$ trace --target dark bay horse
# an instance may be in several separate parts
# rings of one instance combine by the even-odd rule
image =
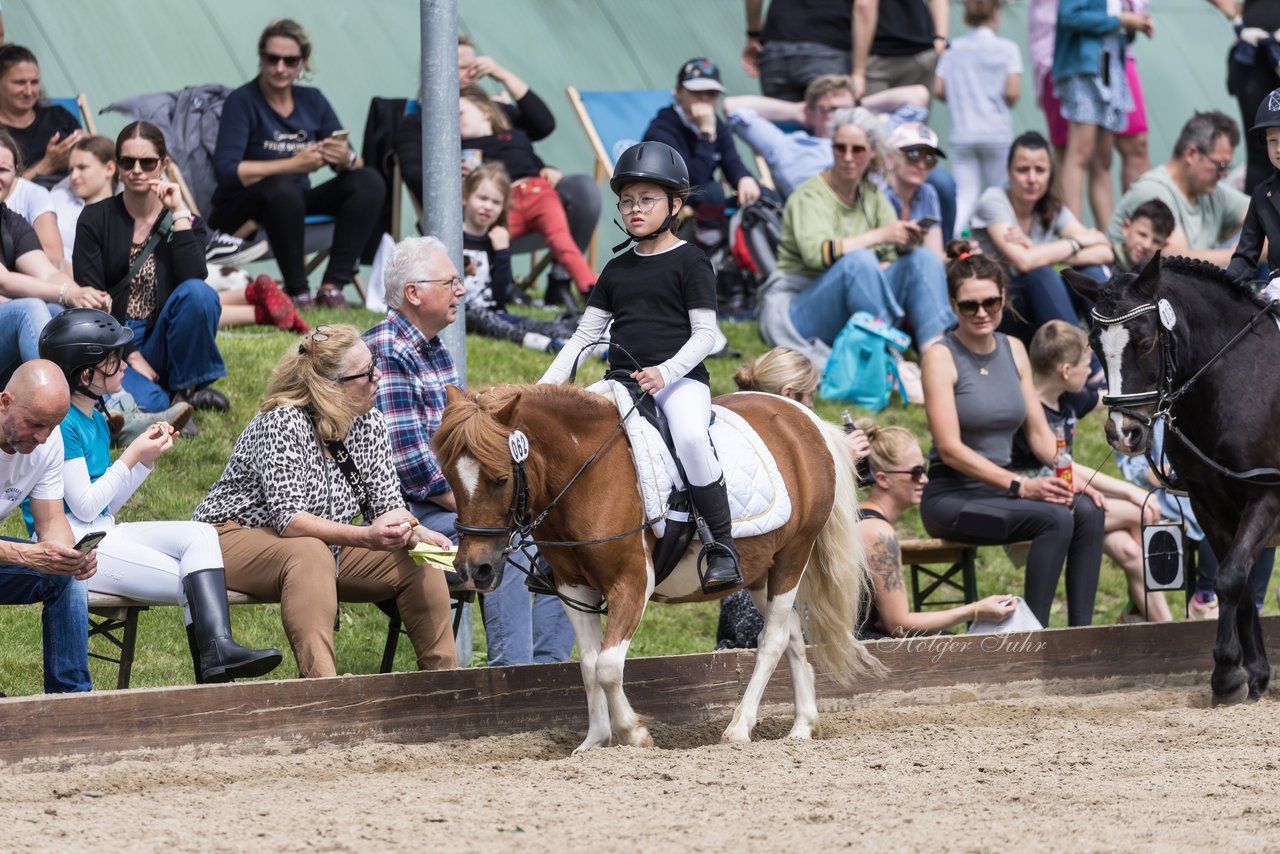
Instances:
[[[652,739],[623,694],[623,674],[626,652],[649,601],[692,602],[728,595],[730,589],[709,597],[701,593],[693,566],[697,548],[691,548],[673,574],[656,587],[651,553],[656,541],[646,529],[634,465],[614,402],[572,386],[507,386],[467,395],[454,387],[433,445],[457,501],[461,540],[454,568],[479,590],[492,590],[500,583],[511,533],[518,529],[536,539],[553,568],[559,593],[593,608],[607,600],[608,620],[602,633],[600,615],[565,606],[576,632],[589,714],[588,735],[575,752],[612,743],[652,747]],[[865,561],[856,531],[855,472],[841,432],[801,406],[778,396],[746,393],[716,399],[749,421],[773,453],[792,501],[791,517],[779,530],[737,541],[745,582],[765,619],[752,676],[723,739],[735,742],[749,741],[764,689],[782,654],[787,653],[795,692],[795,718],[791,737],[811,738],[818,724],[814,672],[806,657],[801,614],[805,612],[819,664],[842,683],[880,667],[852,636],[867,585]],[[530,532],[531,516],[543,520]]]
[[[1101,287],[1068,270],[1064,274],[1078,291],[1095,300],[1091,345],[1107,372],[1109,416],[1105,426],[1109,444],[1121,454],[1138,455],[1149,451],[1155,419],[1164,421],[1163,449],[1190,498],[1192,507],[1220,564],[1215,589],[1220,602],[1211,687],[1215,704],[1259,698],[1268,688],[1270,672],[1257,613],[1247,581],[1254,560],[1275,534],[1280,506],[1280,402],[1280,333],[1272,311],[1249,287],[1230,278],[1213,264],[1182,258],[1161,259],[1157,253],[1140,272],[1117,275]]]

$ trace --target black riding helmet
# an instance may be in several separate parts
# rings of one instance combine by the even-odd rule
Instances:
[[[687,167],[681,155],[665,143],[650,141],[638,143],[625,150],[615,164],[610,186],[617,196],[627,184],[643,181],[654,183],[667,188],[668,216],[661,226],[651,234],[638,239],[619,223],[615,222],[629,236],[627,240],[614,247],[613,251],[618,252],[631,241],[655,239],[670,228],[674,221],[674,199],[677,193],[684,194],[690,189],[690,182]]]
[[[134,340],[132,331],[124,327],[111,315],[98,309],[84,308],[71,308],[61,312],[46,325],[40,337],[38,347],[40,357],[55,362],[64,373],[71,391],[93,396],[79,381],[83,369],[95,366],[107,358],[112,351],[120,351]]]
[[[1250,128],[1250,133],[1259,132],[1265,135],[1266,128],[1275,127],[1280,127],[1280,87],[1270,93],[1267,98],[1260,103],[1256,113],[1254,126]]]

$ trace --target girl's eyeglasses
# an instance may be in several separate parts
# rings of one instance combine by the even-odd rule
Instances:
[[[377,354],[371,354],[371,361],[368,368],[364,371],[353,375],[343,376],[336,378],[336,382],[341,383],[346,383],[358,380],[363,378],[372,382],[374,378],[374,374],[378,367],[379,360]]]
[[[146,157],[142,158],[126,156],[118,156],[117,163],[120,169],[124,172],[128,172],[133,170],[135,166],[140,166],[144,172],[150,172],[155,170],[160,164],[160,158],[154,157]]]
[[[908,163],[915,164],[922,162],[926,168],[931,169],[937,165],[938,157],[936,153],[920,149],[914,149],[901,152]]]
[[[919,483],[926,473],[926,468],[923,464],[919,464],[907,470],[881,470],[881,473],[888,474],[908,474],[913,482]]]
[[[956,306],[960,313],[971,317],[977,315],[979,308],[990,315],[1002,309],[1004,299],[1002,295],[979,300],[961,300],[956,302]]]
[[[860,157],[866,155],[870,150],[868,146],[860,144],[848,144],[832,142],[832,149],[835,155],[840,156],[846,156],[851,155]]]
[[[629,199],[623,199],[618,202],[616,206],[620,213],[624,215],[628,214],[633,210],[637,209],[642,213],[650,213],[658,202],[662,200],[661,197],[643,196],[635,200]]]
[[[293,68],[298,67],[303,60],[302,55],[291,55],[287,56],[264,52],[260,52],[260,58],[261,62],[269,67],[273,67],[282,62],[289,68]]]

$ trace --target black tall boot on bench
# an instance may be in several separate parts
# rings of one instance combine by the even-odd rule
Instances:
[[[182,580],[193,622],[187,628],[197,683],[215,683],[265,675],[281,663],[282,655],[276,648],[248,649],[237,644],[232,638],[224,569],[219,568],[191,572]]]
[[[689,486],[689,491],[695,508],[710,530],[714,543],[703,543],[707,555],[705,567],[700,579],[703,592],[708,594],[740,585],[742,581],[737,551],[731,533],[732,520],[727,495],[725,482],[723,478],[715,483],[704,486]]]

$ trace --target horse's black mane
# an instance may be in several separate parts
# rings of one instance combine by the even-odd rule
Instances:
[[[1208,279],[1235,292],[1240,296],[1260,308],[1268,304],[1255,291],[1249,283],[1229,275],[1226,270],[1208,261],[1180,256],[1173,256],[1162,260],[1161,267],[1175,272],[1191,274],[1203,279]]]

